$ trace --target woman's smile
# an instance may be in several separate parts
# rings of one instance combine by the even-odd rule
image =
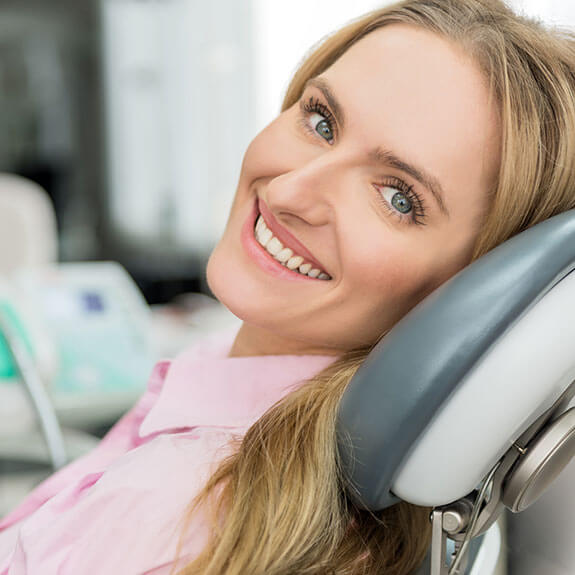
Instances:
[[[242,246],[249,259],[266,272],[272,276],[283,280],[294,281],[321,281],[330,280],[331,278],[303,244],[296,239],[290,232],[280,226],[270,213],[267,222],[260,210],[264,203],[257,200],[243,225],[240,238]],[[263,207],[264,213],[267,208]]]
[[[257,205],[259,210],[254,229],[254,235],[256,240],[266,251],[271,257],[291,271],[310,279],[330,280],[331,276],[326,272],[324,266],[320,264],[304,245],[286,229],[279,224],[263,201],[259,198]]]

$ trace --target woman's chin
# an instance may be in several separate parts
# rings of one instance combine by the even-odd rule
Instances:
[[[206,277],[207,283],[214,297],[240,319],[244,321],[248,321],[246,315],[250,315],[248,312],[250,307],[254,307],[255,301],[253,290],[246,284],[250,283],[236,270],[234,270],[229,258],[225,256],[218,244],[211,254],[206,267]]]

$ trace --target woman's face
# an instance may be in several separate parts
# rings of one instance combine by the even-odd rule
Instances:
[[[500,132],[497,113],[489,104],[489,93],[480,70],[459,48],[429,32],[397,23],[371,33],[354,45],[326,71],[308,83],[298,103],[285,111],[253,140],[244,157],[238,188],[224,234],[208,263],[208,282],[215,295],[244,322],[232,351],[233,355],[300,353],[337,353],[372,343],[427,294],[468,263],[498,169]]]

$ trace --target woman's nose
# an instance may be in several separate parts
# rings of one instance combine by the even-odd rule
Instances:
[[[337,165],[337,161],[327,153],[315,158],[277,176],[270,180],[267,186],[266,203],[276,216],[294,216],[312,225],[319,226],[327,223],[334,217],[334,207],[341,185],[341,175]]]

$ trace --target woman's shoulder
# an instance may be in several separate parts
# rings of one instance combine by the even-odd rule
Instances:
[[[213,434],[181,433],[174,435],[162,435],[129,452],[109,465],[105,471],[89,475],[71,484],[50,500],[21,526],[15,551],[10,562],[10,568],[18,569],[20,557],[25,557],[27,572],[65,575],[85,572],[86,566],[90,565],[90,572],[129,575],[144,573],[171,563],[176,555],[180,523],[187,505],[213,470],[217,457],[224,455],[226,437],[213,438]],[[195,524],[183,550],[185,554],[190,554],[203,543],[205,535],[201,522]]]

